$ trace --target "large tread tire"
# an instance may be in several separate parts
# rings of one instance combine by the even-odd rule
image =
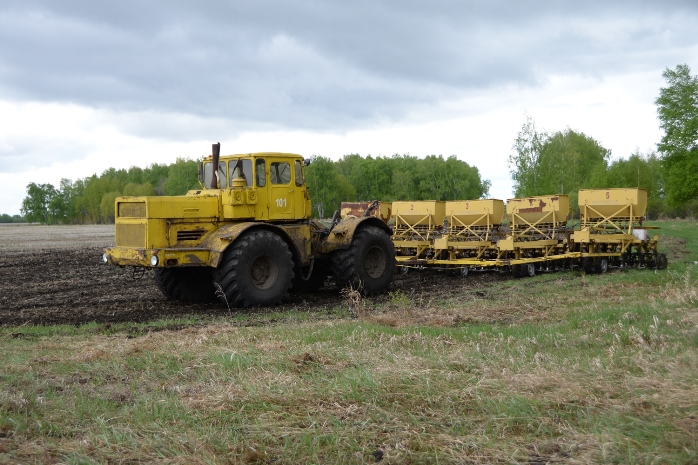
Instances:
[[[360,291],[364,295],[369,296],[384,293],[393,279],[395,271],[395,250],[389,235],[379,228],[374,226],[365,226],[356,232],[351,245],[348,249],[336,251],[332,256],[334,280],[338,289],[352,288]]]
[[[292,255],[287,245],[279,235],[267,230],[258,230],[246,233],[237,239],[226,251],[223,256],[218,268],[213,271],[214,281],[220,286],[219,299],[231,307],[244,308],[249,307],[278,305],[287,296],[294,276]]]
[[[165,297],[172,300],[176,300],[188,303],[202,303],[216,301],[216,293],[210,268],[194,267],[183,267],[181,268],[154,268],[154,278],[158,287]]]

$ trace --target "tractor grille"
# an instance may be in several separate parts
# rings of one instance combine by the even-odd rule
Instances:
[[[205,234],[205,230],[181,230],[177,232],[177,241],[194,241],[198,240]]]
[[[146,224],[124,224],[116,223],[116,246],[119,247],[144,248],[146,241]]]

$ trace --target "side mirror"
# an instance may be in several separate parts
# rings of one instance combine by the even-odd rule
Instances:
[[[303,161],[303,165],[306,166],[310,165],[311,161],[310,159],[304,159]]]

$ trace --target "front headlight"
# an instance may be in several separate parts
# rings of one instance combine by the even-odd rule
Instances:
[[[104,253],[103,252],[102,259],[104,263],[108,263],[108,260],[107,255],[108,254]]]
[[[153,267],[157,266],[159,261],[157,255],[153,255],[150,260],[150,263]]]

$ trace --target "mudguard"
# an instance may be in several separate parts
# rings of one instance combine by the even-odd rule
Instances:
[[[327,238],[321,245],[320,252],[325,254],[330,253],[336,250],[346,249],[351,246],[355,232],[359,227],[368,225],[377,227],[386,232],[389,236],[392,235],[392,230],[386,223],[375,217],[347,217],[336,225],[331,231]]]
[[[279,235],[289,246],[295,260],[301,264],[307,264],[309,254],[311,250],[310,243],[310,228],[304,224],[293,224],[278,226],[269,223],[249,222],[242,222],[244,223],[224,224],[206,237],[201,243],[200,247],[204,248],[209,250],[209,259],[207,265],[212,267],[217,268],[226,249],[241,235],[252,228],[269,230]]]

